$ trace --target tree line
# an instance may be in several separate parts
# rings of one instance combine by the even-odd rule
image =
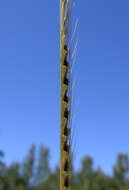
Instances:
[[[26,156],[21,163],[17,162],[7,165],[4,161],[4,153],[0,150],[0,190],[59,190],[59,166],[52,170],[49,163],[50,153],[49,149],[42,145],[38,147],[32,145]],[[127,154],[119,153],[117,156],[116,161],[112,169],[112,175],[108,175],[104,172],[103,172],[101,168],[95,169],[94,164],[93,158],[89,156],[85,156],[82,161],[80,169],[76,172],[72,166],[71,174],[70,172],[71,178],[71,190],[129,190],[129,158]]]

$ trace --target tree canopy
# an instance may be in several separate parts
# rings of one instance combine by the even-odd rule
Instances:
[[[8,165],[4,162],[4,153],[0,150],[0,190],[55,190],[59,189],[59,166],[52,170],[49,163],[50,153],[49,149],[42,145],[37,147],[33,144],[25,157],[21,163],[15,162]],[[80,170],[76,171],[73,168],[72,172],[71,185],[71,189],[78,190],[129,190],[129,158],[127,154],[120,153],[117,155],[116,162],[112,169],[112,174],[108,175],[101,170],[100,166],[99,169],[95,169],[94,164],[93,158],[89,156],[85,156],[82,160]]]

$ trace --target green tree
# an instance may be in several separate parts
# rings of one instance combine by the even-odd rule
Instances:
[[[32,145],[30,149],[28,154],[25,159],[22,166],[22,174],[26,183],[28,188],[31,186],[33,180],[35,169],[36,155],[35,156],[36,152],[36,146],[34,145]]]
[[[47,190],[55,190],[59,189],[59,168],[57,168],[52,172],[51,172],[44,182],[42,184],[38,185],[36,189],[34,190],[44,190],[42,189]]]
[[[51,174],[51,171],[49,163],[49,157],[50,159],[49,154],[49,149],[45,147],[42,145],[39,147],[39,150],[38,154],[37,163],[35,177],[35,184],[38,185],[42,184],[46,179],[47,181],[47,177]]]
[[[9,189],[9,190],[13,190],[17,188],[21,188],[21,187],[25,189],[27,185],[27,183],[24,178],[21,174],[20,172],[21,168],[21,164],[19,163],[15,163],[11,164],[11,165],[7,167],[6,171],[5,180],[8,185]]]
[[[5,168],[5,163],[3,161],[4,156],[4,152],[0,151],[0,177],[4,176],[5,174],[6,166]]]
[[[81,189],[87,190],[92,189],[92,180],[94,171],[93,168],[93,161],[91,157],[89,156],[85,157],[84,157],[83,161],[82,159],[81,169],[79,173],[77,175],[77,184],[78,188],[76,189],[83,190]]]
[[[125,154],[119,153],[117,157],[117,161],[113,168],[113,170],[114,176],[118,184],[122,184],[125,183],[128,178],[129,174],[129,158],[127,154]]]

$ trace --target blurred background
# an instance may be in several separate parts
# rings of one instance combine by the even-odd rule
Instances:
[[[60,107],[59,70],[59,1],[24,0],[20,1],[14,0],[0,1],[0,152],[0,190],[15,189],[21,190],[33,188],[36,183],[36,188],[40,190],[40,185],[44,183],[43,189],[54,189],[58,176],[59,152],[59,134],[60,118],[59,111]],[[128,150],[129,144],[129,59],[129,1],[113,0],[105,1],[101,0],[95,1],[79,1],[75,0],[74,11],[75,16],[79,21],[77,32],[77,38],[79,39],[76,63],[74,67],[74,77],[75,81],[74,90],[73,123],[73,127],[75,132],[73,140],[74,163],[75,175],[75,183],[78,183],[74,188],[88,190],[86,189],[104,190],[109,189],[124,190],[129,189],[129,184],[128,180],[129,172]],[[93,181],[93,176],[86,183],[87,175],[90,177],[91,173],[95,175],[101,185],[105,179],[103,187],[99,185],[92,186],[90,180]],[[48,187],[44,181],[50,177],[51,187]],[[83,184],[83,186],[79,186],[79,183]],[[94,165],[91,163],[94,159]],[[88,174],[83,171],[89,171]],[[113,184],[109,187],[110,182]]]

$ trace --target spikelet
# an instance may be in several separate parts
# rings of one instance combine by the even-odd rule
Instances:
[[[61,106],[60,127],[60,190],[69,190],[70,188],[70,181],[71,157],[70,152],[71,154],[71,137],[70,139],[71,134],[72,116],[72,93],[73,89],[72,80],[72,69],[74,57],[75,57],[76,47],[72,48],[72,45],[76,28],[77,27],[77,23],[76,22],[75,27],[72,33],[71,32],[70,24],[71,18],[72,0],[60,0],[60,97]]]

